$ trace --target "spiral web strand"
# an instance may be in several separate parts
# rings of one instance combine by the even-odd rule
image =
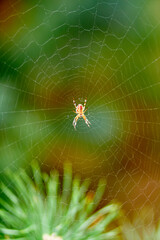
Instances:
[[[25,169],[32,159],[37,159],[42,167],[62,169],[62,162],[68,161],[72,163],[74,171],[86,177],[91,178],[93,183],[103,176],[107,179],[107,192],[105,197],[106,201],[116,199],[121,202],[122,206],[126,210],[128,216],[133,211],[137,212],[145,206],[156,207],[158,213],[160,197],[159,193],[160,187],[159,181],[160,171],[159,152],[160,136],[160,97],[159,66],[160,60],[159,37],[160,23],[159,14],[155,11],[158,6],[158,1],[120,1],[116,0],[76,1],[59,1],[54,3],[49,1],[37,1],[2,1],[0,21],[1,40],[0,51],[1,70],[0,89],[0,122],[1,140],[0,153],[1,157],[0,170],[2,176],[7,167],[16,170],[22,165]],[[92,125],[89,129],[83,120],[79,119],[77,123],[77,132],[73,128],[72,123],[75,116],[73,101],[73,97],[77,104],[83,104],[87,96],[86,115]]]

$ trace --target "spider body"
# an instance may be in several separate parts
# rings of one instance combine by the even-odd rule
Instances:
[[[78,104],[78,106],[76,108],[76,113],[80,115],[80,117],[82,117],[84,109],[85,108],[81,105],[83,104]]]
[[[90,127],[90,123],[91,124],[84,114],[87,110],[87,108],[85,111],[85,108],[87,100],[85,98],[84,107],[82,104],[78,104],[77,107],[75,101],[73,98],[73,103],[76,109],[76,112],[74,111],[77,115],[74,119],[73,121],[73,125],[76,131],[76,128],[77,122],[79,118],[83,118],[88,127]]]

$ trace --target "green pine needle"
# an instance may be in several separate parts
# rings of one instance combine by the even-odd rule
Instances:
[[[65,240],[116,240],[120,239],[120,229],[117,225],[117,220],[121,217],[121,212],[118,204],[112,203],[97,211],[95,211],[101,200],[105,189],[105,182],[101,179],[94,195],[89,193],[89,180],[82,182],[79,177],[72,178],[72,168],[68,163],[64,167],[64,173],[62,186],[61,186],[58,172],[56,171],[51,172],[50,175],[41,172],[37,164],[33,164],[32,168],[33,172],[33,179],[28,176],[25,171],[19,169],[18,173],[8,172],[5,176],[10,184],[1,183],[0,212],[0,235],[1,239],[35,240],[49,239],[53,240],[59,239],[54,236],[58,236]]]
[[[145,208],[143,209],[138,211],[138,214],[135,214],[131,220],[130,221],[127,217],[123,224],[122,229],[123,235],[123,239],[128,240],[160,240],[160,221],[155,221],[156,218],[155,217],[153,209],[149,208]]]

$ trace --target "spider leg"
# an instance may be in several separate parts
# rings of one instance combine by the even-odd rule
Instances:
[[[88,109],[87,107],[83,113],[85,113]]]
[[[91,124],[85,115],[83,115],[83,118],[88,127],[90,127],[90,123]]]
[[[87,102],[87,98],[85,98],[84,105],[84,109],[85,111],[85,107]]]
[[[74,118],[73,123],[74,128],[76,131],[76,127],[79,116],[79,114]]]
[[[73,97],[73,103],[76,109],[76,103]]]

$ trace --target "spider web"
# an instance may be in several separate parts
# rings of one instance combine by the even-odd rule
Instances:
[[[105,177],[107,181],[107,191],[105,197],[106,201],[116,199],[121,202],[123,208],[127,210],[127,216],[133,211],[138,211],[145,206],[156,207],[158,213],[160,197],[159,192],[160,188],[159,179],[160,173],[159,152],[160,136],[160,96],[159,67],[160,59],[159,38],[160,22],[158,10],[159,5],[158,1],[121,1],[117,0],[71,1],[13,1],[6,0],[1,2],[0,28],[1,32],[0,59],[1,70],[0,85],[0,120],[1,124],[0,151],[1,159],[0,168],[1,174],[8,168],[18,169],[20,165],[25,168],[33,159],[37,159],[42,167],[61,169],[65,161],[72,162],[74,172],[78,172],[84,177],[91,178],[94,184],[101,177]],[[73,102],[73,96],[77,104],[83,104],[86,97],[88,109],[85,114],[91,124],[91,128],[88,128],[83,119],[79,119],[77,125],[77,131],[73,129],[72,123],[75,116]]]

